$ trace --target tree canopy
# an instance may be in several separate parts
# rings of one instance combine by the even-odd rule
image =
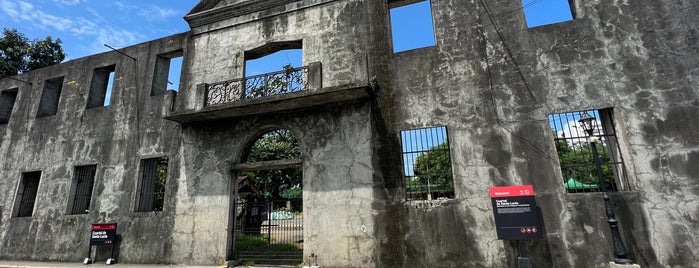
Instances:
[[[413,169],[415,176],[420,179],[411,179],[408,183],[408,187],[414,189],[418,187],[427,188],[420,191],[429,191],[429,195],[438,195],[435,197],[453,197],[454,189],[451,162],[449,152],[449,146],[446,141],[431,148],[426,152],[420,154],[415,160],[413,164]]]
[[[61,45],[62,41],[59,39],[54,39],[49,36],[43,39],[38,39],[31,41],[23,34],[14,29],[10,29],[4,28],[0,40],[0,78],[14,75],[28,71],[37,69],[59,63],[65,59],[66,55]]]
[[[556,148],[559,158],[563,174],[566,180],[571,178],[585,184],[597,184],[599,180],[594,162],[594,158],[591,147],[588,143],[574,144],[572,145],[564,140],[558,140],[556,143]],[[611,164],[611,158],[605,147],[601,145],[596,146],[607,188],[614,189],[614,176]]]
[[[252,172],[246,172],[242,175],[248,176],[255,185],[260,188],[261,194],[266,198],[298,198],[301,196],[302,182],[302,173],[300,169],[285,169],[283,170],[264,170]],[[278,129],[273,131],[265,133],[254,143],[249,152],[247,157],[246,162],[254,162],[287,159],[295,159],[300,157],[300,152],[295,138],[288,130],[282,129]]]

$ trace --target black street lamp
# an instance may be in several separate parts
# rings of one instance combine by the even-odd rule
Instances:
[[[596,146],[596,143],[599,138],[593,135],[596,125],[596,119],[585,112],[578,121],[586,133],[588,134],[591,147],[599,180],[599,186],[603,194],[603,198],[605,203],[605,208],[608,222],[610,226],[613,239],[614,251],[616,256],[615,263],[618,264],[634,264],[629,258],[624,244],[618,229],[618,222],[615,217],[615,212],[608,194],[607,189]]]

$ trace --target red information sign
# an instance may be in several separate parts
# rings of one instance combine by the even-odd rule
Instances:
[[[92,224],[91,230],[91,234],[90,245],[112,245],[116,239],[117,223],[108,223],[106,224]]]
[[[519,240],[542,239],[541,227],[538,209],[535,200],[534,190],[532,185],[522,185],[520,186],[514,186],[494,187],[490,188],[490,193],[496,225],[498,239],[507,240]]]
[[[515,186],[493,187],[490,188],[490,197],[493,198],[503,197],[526,196],[534,196],[534,190],[532,185],[523,185],[521,186]]]

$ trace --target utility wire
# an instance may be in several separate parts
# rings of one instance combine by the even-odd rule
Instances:
[[[482,39],[482,44],[486,66],[488,81],[488,88],[493,106],[496,121],[499,127],[531,147],[536,152],[558,166],[558,162],[549,155],[546,150],[541,149],[541,148],[528,139],[517,134],[512,131],[505,126],[500,118],[498,111],[498,106],[495,97],[495,93],[493,87],[493,78],[490,66],[490,62],[487,50],[487,39],[483,30],[483,24],[481,22],[477,27]],[[508,54],[516,65],[517,65],[507,45],[505,40],[502,36],[494,19],[483,0],[480,1],[486,11],[487,15],[499,36],[503,45],[507,50]],[[535,0],[528,5],[530,6],[543,0]],[[480,16],[476,19],[480,21]],[[519,66],[517,66],[517,67],[519,71]],[[521,71],[519,75],[522,75]],[[523,75],[521,78],[524,79]]]
[[[536,101],[537,99],[532,90],[525,76],[521,69],[521,67],[516,60],[504,36],[501,32],[498,25],[487,4],[484,0],[480,0],[480,4],[481,3],[499,38],[503,47],[507,53],[512,62],[515,66],[515,68],[526,89],[529,94],[529,96],[532,100]]]

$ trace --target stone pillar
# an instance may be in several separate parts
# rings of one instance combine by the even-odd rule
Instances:
[[[307,75],[308,83],[308,90],[320,90],[322,87],[322,67],[321,62],[311,62],[313,63],[309,63],[308,68],[308,77]]]

